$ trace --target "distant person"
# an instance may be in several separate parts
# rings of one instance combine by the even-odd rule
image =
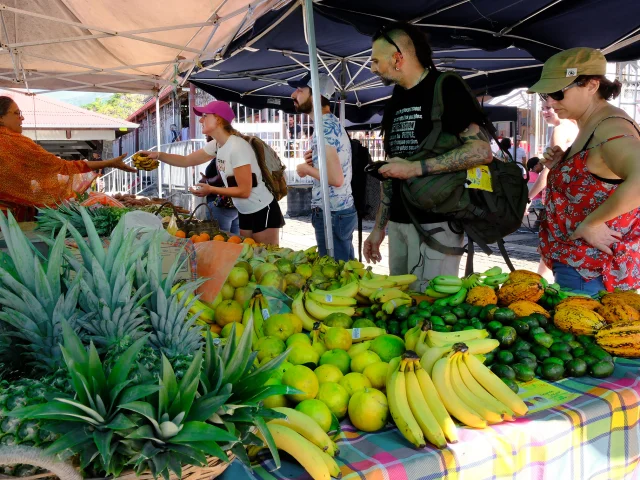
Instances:
[[[528,187],[531,193],[532,188],[540,174],[544,169],[543,165],[538,157],[531,157],[527,162],[527,170],[529,174],[529,178]],[[542,203],[542,194],[538,193],[537,195],[533,196],[530,194],[529,198],[531,202],[530,207],[541,211],[544,207]]]
[[[512,153],[512,143],[510,138],[506,137],[501,139],[499,145],[500,145],[500,149],[497,155],[498,158],[504,161],[510,161]]]
[[[171,133],[170,143],[174,143],[179,141],[181,140],[180,133],[177,126],[178,125],[172,124],[170,126],[170,135]]]

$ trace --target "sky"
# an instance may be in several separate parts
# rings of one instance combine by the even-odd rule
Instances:
[[[98,97],[103,99],[113,95],[111,94],[102,92],[102,93],[71,91],[60,91],[51,93],[41,92],[40,95],[49,96],[57,100],[69,103],[73,105],[80,106],[91,103]]]

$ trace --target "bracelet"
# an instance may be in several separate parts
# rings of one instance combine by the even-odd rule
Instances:
[[[426,159],[424,159],[420,161],[422,170],[422,175],[425,176],[429,174],[429,170],[427,164]]]

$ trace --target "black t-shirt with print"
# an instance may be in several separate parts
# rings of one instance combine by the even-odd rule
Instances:
[[[383,123],[385,134],[385,148],[387,156],[406,158],[417,152],[418,145],[425,139],[432,130],[431,113],[436,78],[441,73],[431,71],[419,84],[408,90],[400,86],[395,87],[391,98],[385,108]],[[462,132],[472,123],[481,122],[471,97],[458,79],[448,78],[443,85],[443,98],[444,110],[442,118],[443,131],[456,135]],[[412,223],[400,195],[402,184],[402,180],[393,180],[393,193],[390,209],[390,220],[399,223]],[[420,223],[434,223],[446,221],[444,216],[423,212],[416,212]]]

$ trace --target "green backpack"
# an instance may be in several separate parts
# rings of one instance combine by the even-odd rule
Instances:
[[[511,161],[504,162],[496,158],[489,166],[493,192],[467,187],[467,170],[411,178],[403,182],[402,197],[410,217],[424,242],[431,248],[446,254],[457,255],[468,253],[466,269],[467,275],[473,272],[474,243],[478,245],[486,254],[494,253],[488,245],[496,242],[510,270],[514,269],[504,246],[503,238],[514,232],[520,227],[528,201],[527,179],[523,177],[523,170],[508,156]],[[418,161],[445,153],[463,145],[459,137],[442,131],[443,98],[442,87],[445,78],[454,77],[462,82],[485,121],[479,126],[486,136],[495,138],[494,127],[484,114],[474,95],[464,81],[454,72],[442,72],[436,80],[431,118],[434,128],[419,146],[419,151],[406,160]],[[432,235],[444,230],[436,228],[426,231],[416,218],[415,210],[433,212],[447,217],[452,230],[466,233],[468,240],[467,249],[442,245]]]

